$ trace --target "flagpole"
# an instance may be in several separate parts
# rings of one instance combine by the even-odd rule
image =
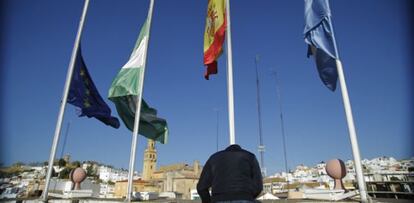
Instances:
[[[42,200],[47,202],[48,197],[48,193],[51,175],[53,170],[53,164],[56,152],[62,125],[68,94],[74,69],[74,65],[78,49],[81,36],[86,15],[88,7],[89,0],[85,0],[84,6],[82,14],[79,25],[77,34],[72,52],[65,83],[64,90],[62,97],[60,109],[55,130],[54,137],[51,149],[50,157],[49,158],[48,169],[46,177],[45,187],[44,191],[42,195]]]
[[[141,75],[141,78],[137,88],[139,89],[139,94],[137,97],[135,113],[134,127],[132,139],[131,150],[129,166],[128,181],[128,183],[126,199],[127,202],[131,202],[133,181],[133,174],[134,170],[136,153],[136,149],[138,137],[139,125],[141,109],[143,91],[143,87],[145,75],[145,70],[147,59],[147,54],[150,36],[151,23],[154,3],[154,0],[150,0],[150,3],[147,20],[148,18],[148,37],[145,49],[144,56],[143,55],[144,59],[143,65],[144,69]]]
[[[342,96],[344,108],[346,115],[350,141],[354,159],[355,168],[360,196],[363,203],[368,202],[368,195],[366,190],[366,186],[363,174],[359,148],[357,138],[351,106],[345,78],[341,61],[339,59],[339,54],[334,33],[332,22],[329,19],[328,23],[332,29],[332,34],[334,46],[335,53],[337,57],[336,62],[337,69],[338,75]]]
[[[350,101],[346,84],[344,75],[341,61],[337,59],[336,62],[339,79],[342,95],[347,121],[352,150],[354,158],[355,169],[356,173],[357,179],[361,200],[361,202],[367,202],[368,198],[362,167],[360,155],[356,133],[353,117]]]
[[[227,30],[227,37],[226,35],[227,41],[226,39],[227,45],[227,80],[228,92],[227,90],[228,96],[228,103],[229,123],[229,129],[230,145],[235,144],[235,134],[234,113],[234,104],[233,83],[233,70],[232,55],[231,36],[230,5],[230,0],[226,0],[226,8]]]

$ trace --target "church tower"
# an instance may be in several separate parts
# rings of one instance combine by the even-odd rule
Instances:
[[[155,147],[155,141],[150,139],[148,139],[148,142],[147,147],[144,153],[144,159],[142,175],[142,179],[145,180],[149,180],[152,178],[152,174],[153,174],[156,168],[157,155]]]

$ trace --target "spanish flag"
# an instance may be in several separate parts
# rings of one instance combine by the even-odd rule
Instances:
[[[226,19],[225,4],[225,0],[208,0],[208,8],[205,28],[204,39],[204,63],[207,67],[204,77],[208,80],[210,74],[217,74],[217,58],[221,55],[223,42],[225,38],[226,24],[227,26]]]

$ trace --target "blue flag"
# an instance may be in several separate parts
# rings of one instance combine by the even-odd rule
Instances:
[[[120,124],[117,118],[111,116],[111,111],[109,107],[103,100],[95,86],[89,74],[83,59],[80,46],[76,57],[74,70],[73,74],[67,102],[75,106],[80,108],[81,112],[80,111],[79,117],[86,116],[89,118],[94,117],[102,122],[115,128],[119,128]]]
[[[336,62],[336,59],[338,59],[338,54],[336,48],[336,44],[334,36],[333,31],[331,20],[331,13],[328,0],[305,0],[305,30],[304,28],[305,41],[308,45],[308,58],[310,55],[314,55],[319,75],[322,81],[330,90],[335,91],[338,77]]]

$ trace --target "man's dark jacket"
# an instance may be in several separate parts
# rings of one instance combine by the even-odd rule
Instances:
[[[203,168],[197,187],[198,194],[199,194],[203,203],[206,203],[219,201],[240,200],[254,200],[261,192],[263,187],[261,171],[257,160],[254,154],[242,149],[239,145],[232,145],[227,148],[212,155],[208,160]],[[212,195],[210,198],[209,188],[212,187]]]

